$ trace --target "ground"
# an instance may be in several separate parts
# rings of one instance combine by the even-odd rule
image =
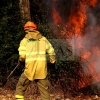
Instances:
[[[88,94],[85,94],[81,92],[74,94],[74,96],[72,96],[72,93],[68,91],[64,91],[67,90],[66,88],[61,90],[59,85],[57,85],[57,83],[54,85],[50,85],[50,90],[49,88],[50,92],[50,100],[100,100],[100,99],[99,95],[91,95],[87,93]],[[14,77],[15,78],[10,78],[12,79],[8,80],[4,87],[0,87],[0,100],[15,100],[14,96],[15,92],[16,84],[18,80],[18,78]],[[25,93],[25,100],[41,100],[40,97],[40,96],[37,86],[34,82],[32,82],[27,89]],[[86,92],[89,90],[87,89],[84,91]]]
[[[77,94],[79,95],[72,97],[71,95],[70,97],[68,93],[68,97],[64,98],[64,95],[58,92],[59,93],[52,93],[54,94],[50,93],[50,97],[51,99],[49,100],[100,100],[100,97],[96,95],[84,95],[83,93]],[[15,90],[13,90],[5,86],[5,87],[0,88],[0,100],[15,100],[14,96]],[[38,92],[36,93],[30,93],[30,90],[32,92],[30,89],[33,87],[30,88],[29,86],[25,94],[25,100],[41,100],[40,97],[39,93]],[[67,94],[66,92],[65,94]]]

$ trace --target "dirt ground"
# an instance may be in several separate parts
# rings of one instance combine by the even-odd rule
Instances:
[[[88,95],[90,94],[85,95],[82,93],[77,93],[79,94],[75,96],[74,94],[74,97],[69,93],[68,92],[64,93],[61,91],[56,89],[52,86],[51,88],[50,86],[50,100],[100,100],[100,97],[97,95]],[[12,89],[11,87],[12,83],[11,85],[5,85],[5,86],[0,88],[0,100],[15,100],[14,95],[15,91],[14,87],[15,89],[14,85]],[[31,84],[28,88],[26,92],[25,93],[25,100],[41,100],[40,95],[37,88],[33,85]],[[32,90],[33,88],[34,92]]]
[[[74,91],[74,90],[69,91],[70,89],[68,91],[67,87],[64,87],[62,90],[61,87],[59,84],[55,83],[53,84],[55,85],[50,85],[49,92],[50,90],[50,100],[100,100],[100,95],[95,94],[94,96],[94,94],[90,94],[86,91],[88,91],[88,89],[85,89],[83,94],[83,92],[76,92],[75,90],[74,94],[73,96],[73,93],[70,91]],[[0,87],[0,100],[15,100],[14,96],[15,94],[15,90],[18,79],[19,78],[13,77],[15,78],[10,78],[12,79],[8,80],[4,87]],[[25,93],[25,100],[41,100],[39,92],[37,86],[33,81],[28,87]]]

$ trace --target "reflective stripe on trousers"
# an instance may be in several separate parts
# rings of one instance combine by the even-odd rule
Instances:
[[[24,96],[19,95],[15,95],[16,100],[24,100]]]
[[[15,94],[16,100],[23,100],[25,99],[21,97],[23,97],[28,86],[30,82],[26,76],[25,76],[23,72],[21,76],[19,79],[16,89],[16,93]],[[44,100],[50,100],[50,96],[48,88],[50,84],[47,78],[43,79],[36,79],[35,81],[37,85],[41,95],[41,99]],[[19,99],[20,96],[21,99]]]

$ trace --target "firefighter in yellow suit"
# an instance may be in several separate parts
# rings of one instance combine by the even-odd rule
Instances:
[[[50,60],[51,63],[55,63],[55,54],[54,49],[50,43],[45,37],[41,35],[39,31],[37,31],[37,25],[33,23],[35,22],[33,22],[29,21],[25,24],[24,29],[26,33],[25,37],[21,40],[20,45],[18,49],[19,53],[19,57],[18,64],[20,64],[20,62],[25,61],[25,67],[24,71],[21,75],[18,82],[16,87],[15,96],[16,100],[24,100],[24,95],[27,88],[31,81],[35,81],[36,80],[37,85],[41,95],[41,99],[44,100],[50,100],[50,95],[48,90],[49,82],[47,78],[47,66],[46,53],[48,53]]]

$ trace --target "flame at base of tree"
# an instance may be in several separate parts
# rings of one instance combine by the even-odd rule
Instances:
[[[68,21],[65,25],[62,24],[66,22],[63,22],[62,18],[59,13],[56,9],[54,5],[56,4],[58,0],[53,0],[52,9],[52,15],[53,21],[55,25],[63,27],[60,32],[60,33],[66,37],[66,39],[72,39],[72,41],[70,41],[70,43],[72,47],[73,53],[78,56],[81,57],[81,61],[83,65],[83,63],[88,67],[86,67],[82,65],[83,69],[83,73],[82,74],[80,70],[80,74],[83,78],[83,79],[79,81],[79,88],[84,87],[87,85],[91,84],[89,83],[94,83],[100,81],[100,70],[99,66],[100,58],[100,46],[98,40],[100,39],[99,35],[100,29],[97,25],[96,23],[96,19],[92,12],[92,8],[95,8],[98,3],[98,0],[73,0],[72,6]],[[90,22],[91,24],[88,23]]]

